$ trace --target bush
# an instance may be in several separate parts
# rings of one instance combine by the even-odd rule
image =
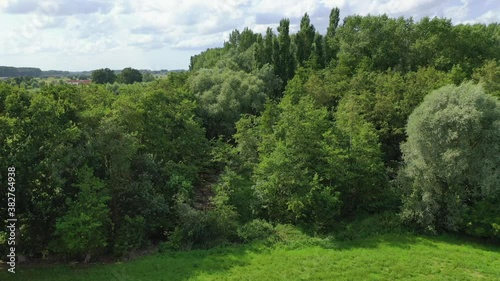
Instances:
[[[247,243],[256,240],[263,240],[267,239],[276,235],[276,232],[273,226],[268,222],[264,220],[259,219],[255,219],[241,226],[237,229],[238,236],[243,242]]]
[[[402,222],[399,216],[391,212],[386,212],[377,214],[367,217],[358,219],[351,222],[342,224],[337,230],[334,237],[339,240],[353,240],[383,234],[403,234],[409,232],[410,230],[402,224]]]
[[[118,256],[123,256],[131,252],[147,245],[148,241],[145,234],[146,232],[146,222],[144,217],[140,216],[130,217],[126,215],[121,226],[117,230],[115,238],[114,249],[114,253]]]
[[[221,175],[218,183],[213,187],[216,194],[213,200],[215,204],[221,204],[233,206],[238,215],[241,223],[251,221],[253,215],[253,211],[257,203],[252,187],[252,182],[249,178],[240,175],[236,172],[230,169],[226,169]]]
[[[214,209],[205,211],[201,210],[197,210],[185,203],[178,203],[177,207],[179,218],[179,225],[171,235],[169,244],[167,244],[167,248],[177,250],[181,249],[188,250],[194,248],[210,248],[224,243],[230,241],[235,241],[237,236],[236,230],[237,226],[236,219],[237,215],[233,208],[227,205],[219,206]]]
[[[483,238],[488,238],[493,239],[500,240],[500,204],[498,204],[499,200],[490,199],[488,200],[483,200],[473,205],[469,211],[465,216],[465,232],[470,235]]]

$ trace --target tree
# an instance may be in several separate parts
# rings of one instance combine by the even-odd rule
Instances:
[[[26,254],[36,254],[41,252],[52,238],[56,219],[61,216],[65,209],[64,201],[68,195],[72,195],[71,185],[74,181],[74,165],[80,162],[77,148],[81,135],[76,114],[82,103],[74,86],[67,85],[46,87],[35,94],[21,90],[14,90],[5,98],[5,116],[9,125],[17,130],[11,130],[6,139],[7,150],[2,152],[8,164],[16,166],[16,171],[27,176],[15,180],[17,185],[25,187],[17,190],[17,196],[22,198],[17,212],[23,216],[23,220],[20,226],[22,241],[20,251]]]
[[[500,134],[500,102],[485,94],[480,86],[467,83],[460,86],[449,85],[439,89],[426,96],[423,103],[410,115],[407,128],[408,139],[402,146],[405,164],[399,179],[404,191],[402,217],[414,223],[429,231],[449,230],[456,231],[464,227],[466,215],[476,203],[493,198],[498,201],[492,203],[499,204],[500,182]],[[491,225],[500,223],[493,214]]]
[[[384,208],[388,208],[387,204],[389,197],[388,185],[382,158],[382,153],[380,147],[379,138],[373,124],[367,122],[363,116],[362,111],[358,102],[353,96],[348,96],[341,100],[335,115],[336,119],[336,129],[335,134],[329,134],[327,138],[327,155],[336,155],[329,158],[330,166],[338,172],[335,178],[343,205],[342,210],[343,215],[359,214],[359,212],[374,212],[379,211]]]
[[[143,82],[150,82],[155,80],[155,77],[149,72],[148,72],[144,74],[143,77]]]
[[[322,35],[317,32],[314,38],[314,42],[311,47],[312,51],[309,58],[309,66],[313,68],[314,69],[321,69],[325,67],[325,51],[323,42],[324,40]]]
[[[276,41],[275,37],[277,36],[273,32],[272,28],[268,27],[266,31],[266,33],[263,39],[263,50],[264,56],[263,54],[263,59],[265,63],[273,64],[273,53],[274,47],[273,45]]]
[[[496,60],[486,61],[482,67],[475,70],[473,75],[473,79],[481,83],[486,93],[500,98],[500,65]]]
[[[258,148],[261,152],[260,161],[254,171],[255,188],[257,196],[261,200],[264,214],[271,220],[281,222],[290,222],[315,226],[318,230],[330,227],[340,209],[339,195],[333,184],[332,170],[327,163],[328,156],[324,152],[324,135],[332,125],[328,118],[328,111],[324,108],[316,108],[311,97],[305,96],[295,103],[290,95],[285,95],[279,106],[281,113],[276,123],[273,127],[273,132],[264,137]],[[260,122],[266,122],[262,118]]]
[[[75,201],[69,200],[67,213],[61,218],[57,220],[55,234],[60,237],[61,245],[56,246],[60,246],[64,252],[78,256],[86,254],[85,260],[88,262],[91,254],[102,251],[107,244],[108,234],[107,234],[110,227],[109,209],[106,202],[111,198],[106,193],[105,184],[99,179],[94,177],[92,169],[85,167],[78,171],[78,182],[75,186],[80,190]]]
[[[235,122],[239,120],[241,114],[257,114],[263,109],[266,97],[266,91],[274,89],[266,89],[263,81],[254,75],[240,71],[234,71],[226,70],[222,72],[215,70],[205,69],[197,72],[192,78],[190,82],[191,90],[196,96],[200,103],[199,115],[201,116],[209,138],[216,138],[221,135],[228,137],[232,136],[235,131]]]
[[[410,45],[412,20],[406,20],[402,18],[396,19],[390,18],[385,15],[380,16],[349,16],[345,18],[344,23],[341,27],[337,29],[335,35],[338,39],[340,48],[338,55],[339,63],[343,64],[353,70],[359,69],[368,71],[377,70],[385,71],[389,69],[396,69],[404,72],[408,67],[408,57]]]
[[[136,82],[142,82],[143,77],[139,70],[128,67],[129,68],[124,68],[117,78],[118,82],[126,84],[132,84]]]
[[[338,51],[338,43],[336,39],[336,33],[340,19],[340,10],[336,7],[331,10],[329,18],[329,25],[327,29],[327,32],[325,36],[325,64],[328,65],[332,60],[336,58],[336,55]]]
[[[278,28],[279,33],[274,46],[274,68],[277,74],[282,80],[285,83],[294,76],[295,69],[295,62],[291,47],[291,40],[289,32],[289,27],[290,23],[289,19],[282,19]]]
[[[309,16],[306,12],[301,20],[299,32],[296,34],[297,54],[297,61],[300,66],[303,66],[305,62],[310,58],[312,51],[312,46],[315,41],[315,30],[314,26],[310,22]]]
[[[339,8],[335,7],[331,10],[329,18],[329,25],[327,29],[326,37],[330,38],[334,38],[336,34],[336,30],[337,30],[340,19],[340,12]]]
[[[453,32],[453,27],[451,19],[441,19],[436,17],[432,19],[428,17],[423,17],[414,27],[413,33],[414,39],[410,47],[412,69],[415,69],[420,66],[423,67],[432,66],[439,70],[448,71],[452,68],[453,64],[458,64],[458,61],[452,61],[456,58],[452,57],[456,52],[455,47],[457,44],[457,36]]]
[[[116,81],[117,77],[113,71],[108,68],[106,68],[102,69],[94,70],[91,75],[91,79],[94,83],[99,84],[104,84],[108,83],[112,84]]]

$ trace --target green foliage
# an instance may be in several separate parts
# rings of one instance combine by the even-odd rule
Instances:
[[[123,69],[117,77],[117,82],[127,84],[132,84],[136,82],[142,82],[143,80],[143,76],[140,72],[139,70],[131,68],[132,67],[128,67]]]
[[[178,81],[163,81],[151,86],[150,90],[145,92],[139,104],[140,112],[139,120],[141,120],[144,127],[139,132],[144,140],[143,145],[143,152],[151,155],[156,162],[162,163],[160,168],[167,177],[173,174],[177,174],[193,182],[196,180],[197,174],[206,162],[206,153],[208,149],[208,143],[205,137],[205,132],[198,122],[194,119],[195,103],[186,93],[185,89],[186,85],[182,85],[177,86]],[[182,77],[170,78],[174,80]]]
[[[92,82],[98,84],[104,84],[108,83],[113,84],[117,79],[116,73],[108,68],[103,68],[105,69],[100,69],[92,71],[91,78]]]
[[[72,255],[81,256],[85,254],[92,254],[103,251],[107,245],[108,233],[110,225],[109,210],[107,203],[110,198],[106,193],[105,184],[93,175],[93,171],[88,167],[84,167],[78,171],[78,182],[74,185],[80,190],[75,201],[69,200],[68,204],[68,210],[61,218],[57,220],[55,234],[60,240],[60,244],[54,247],[60,248],[65,253]]]
[[[214,49],[209,49],[197,55],[191,57],[190,62],[189,71],[196,71],[205,68],[214,68],[218,62],[222,60],[228,52],[230,50],[227,48],[212,48]]]
[[[333,227],[339,214],[349,215],[357,211],[374,211],[383,208],[383,199],[387,192],[387,185],[377,135],[371,124],[367,123],[353,105],[344,104],[340,106],[336,115],[337,122],[333,122],[325,108],[317,107],[310,96],[300,97],[300,91],[295,92],[288,88],[285,97],[279,105],[280,113],[270,132],[261,131],[262,139],[252,141],[251,147],[246,147],[245,155],[251,155],[252,147],[258,146],[259,157],[260,161],[254,169],[255,188],[262,205],[263,211],[271,220],[279,222],[290,222],[311,225],[318,230],[326,230]],[[237,139],[243,149],[249,140],[241,131]]]
[[[235,133],[234,124],[240,118],[241,114],[257,114],[263,109],[266,96],[267,90],[263,81],[254,75],[246,73],[242,71],[232,71],[228,70],[222,71],[205,69],[197,72],[192,78],[190,82],[190,88],[197,98],[200,105],[200,115],[202,119],[209,138],[215,138],[221,135],[228,137]]]
[[[486,93],[500,98],[500,65],[496,60],[492,60],[486,62],[481,68],[475,69],[473,76],[474,80],[475,80],[481,83]]]
[[[381,16],[349,16],[340,25],[339,8],[331,11],[326,35],[317,33],[307,13],[303,16],[297,34],[290,33],[291,21],[281,19],[276,35],[271,27],[262,35],[247,28],[233,31],[222,48],[210,49],[192,57],[189,71],[171,72],[163,79],[155,79],[150,75],[128,67],[121,72],[118,85],[114,72],[107,68],[93,71],[91,85],[69,86],[62,79],[42,80],[27,76],[40,70],[0,68],[15,77],[0,84],[0,167],[15,165],[22,177],[18,178],[19,218],[19,253],[38,257],[63,237],[68,237],[58,250],[63,254],[77,255],[76,245],[83,244],[69,226],[87,218],[71,211],[80,207],[77,199],[85,193],[77,188],[81,183],[78,167],[88,167],[92,172],[88,182],[102,183],[110,220],[106,229],[94,225],[88,231],[99,232],[110,247],[96,246],[95,253],[105,248],[123,257],[151,241],[169,239],[174,247],[205,247],[237,239],[236,224],[249,222],[258,217],[307,227],[313,233],[337,228],[342,220],[396,209],[400,203],[399,192],[404,193],[403,217],[425,228],[465,231],[471,235],[487,238],[498,237],[498,163],[493,157],[498,155],[498,115],[492,100],[487,98],[471,99],[462,88],[443,98],[428,98],[439,104],[418,109],[406,127],[408,118],[430,92],[448,84],[458,85],[471,79],[481,84],[489,95],[499,97],[499,24],[453,25],[449,19],[425,18],[418,20]],[[400,144],[408,139],[404,147],[406,164],[397,181],[406,188],[394,191],[387,179],[394,179],[403,159]],[[0,196],[0,212],[6,213],[5,196]],[[176,201],[193,202],[195,207],[179,205]],[[358,231],[365,233],[378,230],[367,226]],[[354,228],[345,235],[353,236],[358,230]]]
[[[257,204],[257,199],[254,194],[251,181],[248,176],[241,175],[230,169],[226,168],[223,173],[222,173],[218,182],[214,187],[215,194],[214,201],[219,204],[223,203],[234,207],[235,212],[239,215],[239,219],[244,222],[249,221],[252,217]]]
[[[365,217],[360,217],[351,222],[343,222],[334,232],[335,238],[342,241],[350,240],[354,240],[386,234],[406,234],[412,232],[408,227],[404,225],[400,217],[391,211],[387,211]]]
[[[500,147],[500,102],[485,94],[481,87],[468,83],[460,86],[447,86],[433,92],[426,97],[424,101],[410,116],[407,127],[408,139],[402,146],[406,165],[400,175],[400,181],[405,189],[404,204],[402,215],[406,220],[414,222],[422,228],[433,231],[440,230],[459,230],[465,225],[464,217],[473,205],[487,198],[498,198],[500,184],[498,174]],[[480,203],[477,210],[472,210],[472,219],[481,209]]]
[[[257,38],[257,34],[256,34],[251,30],[247,27],[240,33],[239,29],[234,30],[229,36],[229,41],[225,43],[225,47],[228,48],[232,48],[236,49],[239,53],[245,52],[248,49],[256,42]]]
[[[329,24],[324,39],[325,61],[325,65],[328,65],[332,61],[336,60],[338,49],[338,39],[336,36],[338,25],[340,21],[340,10],[335,6],[330,12],[329,20]]]
[[[257,240],[263,240],[271,238],[277,234],[274,228],[271,224],[264,220],[259,219],[255,219],[241,226],[237,229],[238,236],[242,241],[246,243],[251,242]]]
[[[237,228],[236,219],[237,215],[231,206],[221,205],[213,209],[205,211],[201,210],[197,210],[185,203],[179,202],[177,205],[177,211],[179,218],[179,224],[173,233],[167,248],[176,249],[209,248],[226,242],[235,240],[237,233]]]
[[[274,44],[273,65],[277,75],[281,78],[281,80],[285,83],[294,76],[295,68],[295,60],[294,55],[292,49],[291,40],[289,30],[290,23],[289,19],[282,19],[278,28],[277,29],[279,33]]]
[[[365,120],[359,109],[356,100],[348,97],[341,101],[336,113],[336,125],[337,129],[336,133],[327,135],[329,146],[326,151],[331,155],[335,156],[327,160],[333,168],[340,172],[336,179],[337,180],[343,204],[343,214],[351,214],[354,212],[365,211],[372,212],[381,210],[386,206],[389,192],[383,164],[378,135],[373,125]]]
[[[402,18],[396,19],[389,18],[385,15],[380,16],[349,16],[344,19],[344,24],[335,31],[339,41],[340,50],[338,54],[339,63],[348,67],[352,70],[358,69],[371,70],[379,70],[384,71],[390,68],[406,71],[409,67],[409,41],[407,38],[411,33],[409,29],[412,24],[412,19],[406,20]]]
[[[264,139],[260,147],[269,147],[269,151],[263,152],[261,156],[261,160],[255,170],[255,187],[258,195],[261,199],[266,213],[273,221],[284,222],[309,222],[314,223],[310,216],[314,213],[308,213],[309,208],[321,202],[314,202],[318,197],[312,196],[316,188],[320,194],[331,197],[332,201],[328,203],[335,202],[336,193],[329,188],[327,184],[330,175],[326,173],[324,156],[322,152],[322,136],[329,126],[326,109],[316,109],[311,99],[307,97],[300,100],[297,104],[292,104],[291,96],[286,96],[280,104],[281,113],[277,122],[273,127],[273,135]],[[337,212],[333,212],[325,214],[331,220],[336,216]],[[334,203],[333,207],[334,211],[338,205]]]
[[[26,176],[15,179],[17,184],[24,187],[17,190],[16,197],[23,198],[23,203],[18,205],[17,213],[23,216],[20,226],[22,241],[19,248],[20,252],[29,253],[38,253],[46,249],[49,242],[52,238],[55,222],[65,211],[65,199],[74,195],[74,190],[70,187],[75,181],[75,166],[78,166],[78,152],[74,148],[78,143],[81,137],[81,130],[76,124],[78,117],[75,113],[81,108],[73,87],[63,86],[51,86],[35,94],[18,88],[12,88],[5,98],[5,111],[1,112],[3,123],[2,133],[7,133],[2,144],[2,154],[6,157],[3,163],[6,167],[14,165],[17,172]]]
[[[467,212],[464,217],[465,232],[470,235],[478,237],[494,239],[497,241],[500,241],[500,200],[497,195],[497,197],[487,198],[480,201],[474,203]]]
[[[113,252],[119,256],[123,256],[133,251],[145,246],[148,243],[146,235],[147,231],[146,226],[146,220],[141,216],[130,217],[126,214],[121,224],[116,231],[115,238],[113,246]]]
[[[194,118],[195,103],[194,98],[187,95],[186,74],[170,74],[166,80],[146,84],[104,86],[95,84],[83,87],[76,87],[67,85],[45,86],[36,94],[17,87],[0,87],[0,104],[3,108],[0,113],[1,151],[7,157],[0,159],[5,167],[13,165],[25,176],[19,178],[18,186],[23,186],[16,195],[23,199],[17,211],[22,218],[20,225],[19,253],[30,256],[39,256],[49,248],[59,251],[60,255],[77,256],[75,245],[70,245],[71,235],[69,226],[84,218],[68,212],[69,207],[66,203],[66,198],[77,198],[77,167],[89,166],[96,178],[106,186],[107,205],[113,227],[92,229],[102,234],[113,247],[100,247],[91,254],[102,254],[118,245],[114,250],[120,255],[142,243],[137,242],[141,236],[145,240],[166,238],[164,233],[175,228],[174,195],[196,182],[198,174],[207,162],[208,141],[204,137],[204,130]],[[55,247],[56,241],[63,245],[61,235],[55,236],[57,219],[63,223],[67,246]],[[125,235],[131,224],[137,225],[140,216],[144,219],[144,227],[138,228],[135,237]],[[74,216],[60,220],[67,214]],[[75,238],[75,243],[83,244]]]
[[[0,66],[0,77],[38,77],[42,75],[42,70],[38,68],[26,67],[18,67]]]
[[[379,137],[385,163],[394,169],[401,160],[400,143],[406,139],[405,127],[408,117],[421,102],[426,94],[433,90],[450,83],[448,75],[433,68],[421,68],[415,72],[409,72],[404,75],[397,72],[390,72],[380,73],[360,71],[351,78],[342,75],[343,71],[341,66],[337,66],[333,71],[322,74],[319,79],[312,80],[314,76],[305,84],[306,92],[316,89],[316,94],[312,94],[318,101],[337,106],[341,98],[354,99],[351,103],[356,104],[357,110],[368,122],[372,123]]]
[[[297,61],[299,65],[304,66],[305,61],[309,59],[312,53],[312,46],[315,41],[315,34],[316,32],[314,26],[310,22],[309,14],[305,13],[301,20],[300,25],[300,29],[296,34],[297,56]]]
[[[454,65],[450,71],[449,73],[450,79],[455,85],[459,85],[466,80],[467,75],[465,73],[460,65]]]
[[[142,81],[145,82],[151,82],[155,80],[155,77],[149,72],[147,72],[143,74],[143,78]]]

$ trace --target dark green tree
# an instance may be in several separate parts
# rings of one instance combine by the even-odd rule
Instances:
[[[311,98],[307,96],[294,103],[290,95],[285,95],[279,106],[281,113],[271,132],[268,136],[264,135],[258,151],[262,151],[260,161],[255,170],[254,178],[257,197],[261,200],[264,213],[271,220],[281,222],[289,222],[312,225],[320,229],[330,226],[340,209],[339,193],[331,183],[332,170],[327,169],[327,156],[323,153],[324,135],[332,124],[328,119],[328,113],[325,108],[316,108]],[[265,118],[260,120],[265,123]]]
[[[336,33],[340,19],[340,10],[336,7],[331,10],[329,18],[329,23],[326,34],[324,38],[325,52],[325,64],[327,65],[331,61],[336,59],[336,55],[338,51],[338,42],[336,38]]]
[[[496,60],[491,60],[486,62],[481,68],[475,69],[473,76],[474,80],[481,83],[486,93],[500,98],[500,65]]]
[[[273,44],[274,44],[276,40],[275,39],[276,36],[273,31],[272,28],[268,27],[266,31],[266,33],[263,39],[263,59],[264,63],[266,63],[273,64],[274,60],[273,51],[274,53],[274,48]]]
[[[155,80],[155,79],[154,75],[149,72],[146,72],[143,76],[143,80],[141,81],[146,82],[150,82]]]
[[[207,131],[208,138],[216,138],[221,135],[228,138],[234,134],[235,130],[235,122],[240,119],[241,114],[258,114],[264,107],[265,100],[268,92],[274,90],[271,88],[264,88],[264,82],[253,74],[249,74],[242,71],[232,71],[226,70],[222,72],[215,70],[205,69],[197,72],[192,78],[190,82],[191,90],[196,96],[200,102],[199,114]],[[274,78],[268,76],[267,80]]]
[[[315,41],[315,34],[316,32],[314,26],[310,22],[309,14],[305,13],[301,20],[300,25],[300,29],[296,35],[297,55],[297,63],[301,66],[303,66],[305,62],[309,59],[313,51],[312,46]]]
[[[92,71],[91,78],[93,82],[93,83],[100,84],[113,83],[116,81],[117,77],[113,71],[108,68],[103,68],[105,69],[100,69]]]
[[[289,32],[289,27],[290,23],[289,19],[282,19],[278,28],[279,33],[275,45],[274,60],[273,58],[275,72],[282,80],[285,83],[294,76],[295,69],[295,61],[294,56],[292,52],[291,45],[291,40]]]
[[[136,82],[142,82],[143,78],[143,77],[139,70],[128,67],[129,68],[124,68],[118,76],[117,81],[121,83],[128,84],[132,84]]]
[[[85,167],[77,171],[78,180],[75,185],[79,190],[75,201],[68,199],[68,211],[61,218],[57,220],[55,234],[60,240],[61,244],[54,246],[58,250],[81,257],[87,255],[84,261],[88,262],[92,254],[103,252],[107,244],[110,227],[110,212],[107,203],[110,198],[107,194],[107,191],[104,183],[93,175],[92,169]]]

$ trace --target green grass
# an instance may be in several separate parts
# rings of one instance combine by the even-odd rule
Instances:
[[[184,280],[500,280],[500,250],[498,246],[484,245],[458,238],[448,236],[430,237],[414,236],[415,235],[385,235],[348,242],[339,242],[326,239],[312,238],[294,240],[268,247],[259,244],[235,246],[205,250],[198,250],[183,252],[172,252],[144,257],[131,262],[92,266],[87,268],[76,266],[42,266],[27,268],[19,264],[18,273],[7,275],[5,267],[0,274],[0,280],[48,280],[53,281],[66,280],[121,281],[144,280],[163,280],[167,281]]]

